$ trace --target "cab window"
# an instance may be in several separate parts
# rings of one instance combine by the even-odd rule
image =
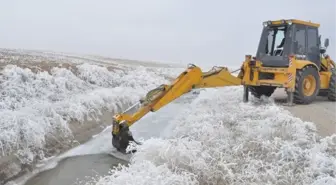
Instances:
[[[295,53],[301,55],[305,55],[307,50],[306,47],[306,30],[305,26],[300,25],[296,25],[295,30],[295,38],[294,43]]]

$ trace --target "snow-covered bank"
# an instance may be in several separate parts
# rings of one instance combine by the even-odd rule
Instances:
[[[142,66],[149,67],[147,66],[156,67],[184,67],[184,65],[176,64],[170,64],[159,62],[154,62],[133,60],[123,59],[118,59],[101,56],[96,56],[79,54],[59,52],[35,50],[17,49],[0,48],[0,64],[33,64],[45,62],[52,63],[62,63],[81,64],[85,63],[98,65],[110,64],[114,65],[115,67],[130,66]]]
[[[54,67],[49,71],[39,71],[35,72],[28,68],[21,68],[15,65],[7,65],[1,70],[0,81],[0,92],[1,96],[0,103],[0,128],[1,132],[0,139],[0,171],[1,181],[19,173],[22,166],[29,166],[39,160],[62,151],[55,150],[54,143],[61,143],[61,145],[74,145],[74,141],[73,132],[74,124],[80,125],[85,124],[87,120],[96,120],[97,127],[101,126],[99,120],[104,112],[113,113],[123,107],[131,104],[139,100],[147,91],[164,83],[168,83],[171,77],[178,75],[183,69],[171,69],[144,67],[139,67],[109,68],[91,64],[82,64],[75,66],[75,70]]]
[[[316,131],[314,123],[304,122],[294,117],[287,111],[268,100],[257,101],[253,99],[248,104],[242,103],[242,88],[229,87],[220,89],[211,89],[201,92],[200,96],[190,104],[190,108],[180,114],[169,123],[174,125],[167,139],[155,138],[146,140],[143,145],[138,147],[138,151],[132,159],[129,167],[121,167],[112,171],[112,175],[99,178],[94,182],[88,182],[87,184],[105,185],[132,184],[156,184],[179,184],[183,185],[200,184],[297,184],[331,185],[336,184],[336,135],[325,138],[320,138]]]

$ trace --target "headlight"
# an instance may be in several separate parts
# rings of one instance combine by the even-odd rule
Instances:
[[[268,26],[268,23],[267,22],[263,22],[263,26],[266,27]]]

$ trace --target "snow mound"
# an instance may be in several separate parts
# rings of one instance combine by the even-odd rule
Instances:
[[[111,171],[111,175],[99,178],[95,181],[86,183],[99,185],[138,184],[191,184],[195,185],[204,184],[218,185],[223,184],[239,185],[244,184],[275,184],[279,185],[290,184],[300,184],[329,185],[336,184],[336,135],[324,138],[320,138],[313,123],[303,121],[294,117],[287,111],[276,105],[269,99],[256,100],[253,97],[249,103],[241,103],[242,89],[233,87],[228,88],[212,89],[201,91],[199,97],[190,104],[190,108],[178,115],[172,122],[174,128],[168,138],[152,138],[145,141],[143,145],[137,147],[138,151],[132,158],[128,167],[118,168]]]
[[[156,87],[164,83],[169,83],[166,77],[160,73],[165,69],[142,67],[126,68],[122,70],[115,69],[110,72],[107,68],[89,64],[76,65],[77,70],[73,71],[62,68],[54,68],[49,72],[39,72],[35,73],[27,68],[24,69],[14,65],[8,65],[1,71],[0,80],[0,157],[14,153],[20,157],[22,163],[31,163],[36,156],[43,159],[47,140],[56,140],[56,143],[59,137],[64,138],[72,137],[72,133],[69,127],[69,123],[74,120],[84,123],[85,118],[97,120],[104,110],[115,111],[126,105],[130,105],[137,101],[151,89]],[[175,77],[182,70],[177,69],[164,73]]]

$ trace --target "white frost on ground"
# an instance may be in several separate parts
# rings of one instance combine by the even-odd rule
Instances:
[[[92,120],[104,110],[115,110],[124,104],[131,104],[139,100],[147,91],[164,83],[168,83],[166,76],[175,76],[180,73],[183,69],[166,69],[142,67],[125,68],[125,71],[119,70],[108,71],[105,67],[100,67],[96,65],[86,64],[77,65],[78,70],[75,75],[72,71],[62,68],[54,68],[51,73],[45,72],[34,73],[30,70],[11,65],[6,66],[1,72],[0,79],[0,128],[1,132],[0,137],[0,156],[6,155],[12,152],[16,151],[23,163],[30,163],[36,154],[43,158],[43,148],[45,147],[46,137],[53,138],[56,136],[65,137],[71,135],[68,123],[74,119],[83,121],[86,116],[90,114]]]
[[[168,124],[172,125],[168,138],[152,138],[145,141],[143,145],[138,147],[138,151],[132,158],[128,167],[121,166],[111,171],[111,175],[101,177],[92,182],[86,184],[107,185],[129,184],[144,185],[181,184],[185,185],[208,184],[275,184],[279,185],[292,184],[336,185],[336,135],[325,138],[320,138],[313,123],[303,121],[294,117],[287,111],[276,105],[270,100],[256,100],[252,98],[249,103],[242,103],[242,89],[230,87],[219,89],[211,89],[204,91],[182,112],[177,112],[178,116]]]

